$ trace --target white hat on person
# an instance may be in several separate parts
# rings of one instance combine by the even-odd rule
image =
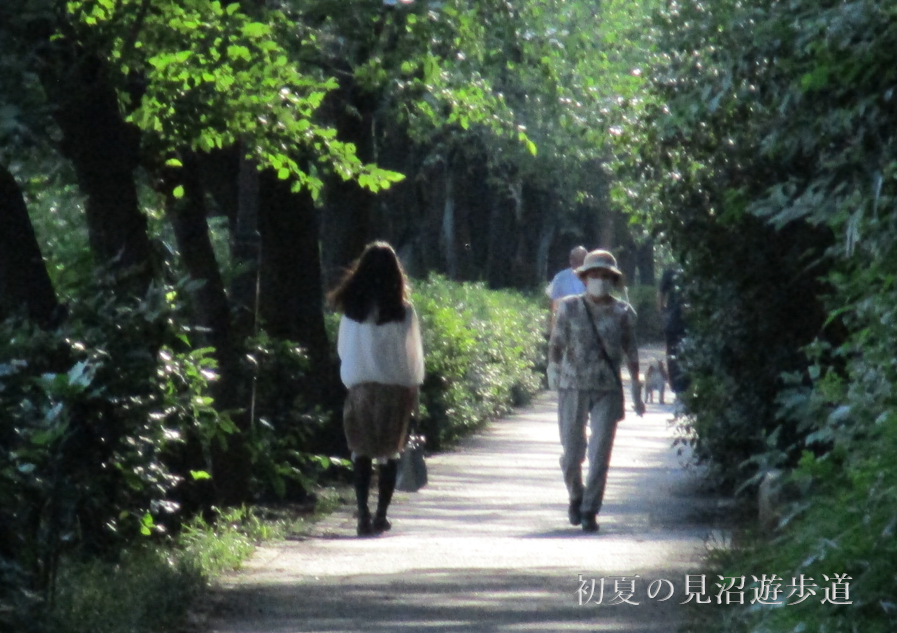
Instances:
[[[607,250],[598,249],[589,252],[586,256],[581,266],[574,271],[576,274],[581,276],[590,270],[597,269],[605,269],[622,278],[622,273],[617,266],[616,258]]]

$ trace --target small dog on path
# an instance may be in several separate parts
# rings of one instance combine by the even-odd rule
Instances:
[[[652,360],[649,364],[645,376],[645,402],[650,403],[654,403],[654,398],[653,391],[659,391],[659,404],[664,404],[664,399],[665,385],[668,380],[668,375],[663,362],[660,360]]]

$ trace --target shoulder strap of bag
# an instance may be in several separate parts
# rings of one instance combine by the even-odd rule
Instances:
[[[581,298],[584,309],[593,331],[597,340],[600,353],[605,361],[611,369],[618,386],[622,388],[622,383],[619,369],[613,361],[607,352],[602,339],[597,328],[594,318],[587,304],[584,294]]]

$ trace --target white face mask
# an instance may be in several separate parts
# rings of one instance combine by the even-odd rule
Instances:
[[[593,278],[588,278],[586,285],[586,289],[589,294],[595,297],[604,297],[609,295],[614,285],[613,281],[609,279]]]

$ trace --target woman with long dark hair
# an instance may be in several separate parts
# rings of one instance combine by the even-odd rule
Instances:
[[[382,533],[391,527],[386,515],[395,487],[399,454],[404,448],[409,418],[417,398],[417,391],[424,378],[424,365],[421,335],[417,316],[409,300],[409,288],[406,276],[392,247],[383,241],[370,244],[329,297],[331,305],[342,314],[338,338],[338,351],[341,362],[341,378],[349,390],[344,408],[344,429],[354,465],[354,480],[358,509],[357,535],[362,536]],[[378,505],[373,519],[367,506],[374,460],[378,463]]]

